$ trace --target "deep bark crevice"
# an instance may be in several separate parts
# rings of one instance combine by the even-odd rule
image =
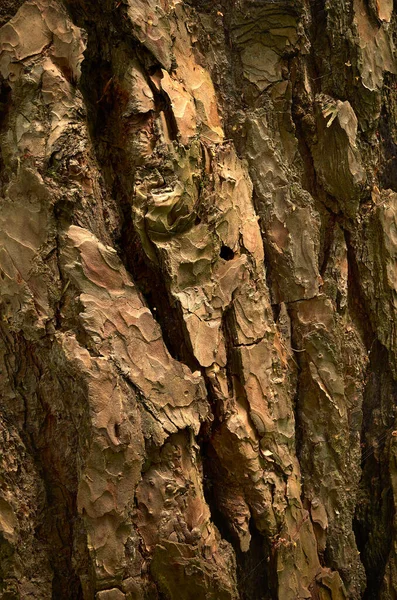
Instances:
[[[366,306],[366,302],[360,282],[361,279],[356,254],[353,243],[352,236],[349,230],[345,229],[344,232],[347,250],[348,268],[348,305],[349,313],[355,325],[368,352],[370,352],[373,345],[377,338],[372,325],[371,318]]]
[[[386,349],[378,340],[373,329],[360,283],[360,275],[350,233],[346,230],[345,235],[348,252],[348,300],[349,312],[366,346],[369,358],[362,408],[363,414],[361,434],[361,466],[362,472],[353,524],[353,529],[366,573],[367,587],[362,600],[378,600],[385,570],[392,544],[391,524],[394,514],[393,499],[388,461],[390,439],[395,423],[395,405],[397,394],[397,387],[391,376],[389,365],[390,358]]]
[[[379,161],[378,167],[380,171],[378,174],[381,188],[397,191],[397,139],[393,134],[394,130],[390,127],[390,123],[395,121],[397,117],[397,103],[395,95],[397,90],[397,76],[389,73],[385,76],[384,91],[384,99],[377,132],[380,146],[380,151],[383,155]]]
[[[90,36],[89,36],[81,87],[86,100],[88,111],[88,122],[98,162],[101,166],[108,194],[116,200],[119,209],[120,229],[118,237],[114,240],[115,246],[122,261],[162,330],[164,341],[172,357],[186,364],[194,371],[199,369],[199,365],[194,356],[179,302],[171,296],[165,281],[165,272],[161,267],[161,257],[157,254],[160,264],[156,265],[147,257],[132,217],[132,200],[134,180],[133,172],[127,187],[124,173],[131,169],[122,146],[115,148],[110,165],[107,153],[101,147],[102,133],[113,127],[118,129],[119,109],[111,85],[108,89],[105,101],[101,101],[100,89],[104,89],[113,76],[111,63],[95,54],[95,46],[91,51]],[[169,126],[176,136],[174,117],[167,97],[158,93],[153,85],[150,85],[157,99],[158,110],[165,110]],[[98,71],[98,63],[103,64],[105,68]]]
[[[238,538],[233,533],[227,516],[222,510],[222,498],[225,493],[225,488],[231,485],[239,485],[233,481],[234,475],[227,473],[218,456],[213,444],[214,435],[222,436],[222,423],[225,418],[225,406],[217,398],[207,377],[207,385],[208,397],[212,406],[213,422],[202,427],[200,439],[201,454],[203,461],[203,481],[205,498],[211,512],[211,517],[218,529],[223,539],[227,540],[234,548],[237,564],[236,576],[241,600],[270,600],[272,596],[270,591],[271,587],[276,582],[271,582],[269,570],[270,558],[270,546],[264,535],[259,532],[252,517],[249,526],[251,540],[248,552],[242,552]],[[241,367],[239,368],[238,348],[234,344],[233,322],[232,309],[230,308],[225,311],[223,319],[223,329],[227,352],[227,359],[226,372],[230,396],[235,394],[235,379],[241,377]],[[249,405],[245,400],[247,411]],[[244,401],[240,397],[239,402]]]
[[[242,552],[238,541],[235,536],[231,533],[228,518],[219,507],[219,492],[225,484],[222,474],[222,466],[211,444],[211,435],[200,444],[203,461],[203,473],[204,495],[211,512],[211,518],[219,531],[223,539],[229,542],[234,548],[237,564],[236,574],[240,600],[271,600],[275,597],[270,593],[271,585],[269,573],[270,554],[270,547],[263,535],[257,529],[251,517],[250,528],[251,539],[250,546],[247,552]]]
[[[10,598],[180,600],[283,600],[311,595],[313,599],[386,600],[396,590],[396,356],[397,148],[396,2],[385,0],[215,0],[53,0],[4,0],[0,10],[0,40],[0,331],[0,559],[0,595]]]
[[[47,376],[42,362],[48,360],[45,348],[43,357],[39,356],[39,352],[20,335],[16,335],[13,340],[19,356],[24,358],[15,365],[10,377],[16,396],[23,399],[25,410],[23,428],[15,424],[28,452],[33,459],[46,494],[43,513],[38,518],[34,536],[47,554],[49,563],[53,571],[52,599],[65,600],[72,597],[79,600],[83,598],[81,583],[73,562],[73,554],[77,505],[77,467],[74,459],[66,458],[59,444],[61,437],[67,438],[76,448],[78,433],[73,419],[67,419],[68,409],[63,405],[64,414],[59,415],[52,405],[51,398],[46,398],[41,388],[41,383]],[[32,386],[32,377],[35,381],[33,394],[27,390]],[[63,383],[59,377],[57,385],[63,388]],[[8,416],[12,423],[12,413]]]
[[[244,553],[237,547],[236,554],[238,566],[237,575],[241,600],[274,600],[275,596],[271,593],[271,589],[275,583],[270,581],[269,572],[269,567],[271,559],[271,552],[270,548],[262,534],[258,531],[251,518],[250,525],[251,542],[248,552]]]
[[[361,436],[362,455],[361,460],[362,474],[353,528],[367,577],[367,587],[362,600],[378,600],[386,566],[392,546],[392,524],[394,513],[393,499],[388,462],[389,447],[396,415],[397,384],[392,379],[388,370],[387,350],[376,341],[372,346],[363,405],[363,426]]]
[[[131,204],[127,201],[119,200],[123,216],[121,235],[118,245],[120,258],[137,286],[152,314],[161,327],[164,341],[172,357],[188,366],[193,371],[201,370],[198,361],[194,356],[186,326],[179,301],[171,297],[164,279],[164,273],[161,269],[161,262],[159,267],[155,266],[145,255],[139,236],[134,229],[134,225],[131,218]]]

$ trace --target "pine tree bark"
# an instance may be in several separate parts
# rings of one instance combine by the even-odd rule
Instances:
[[[397,66],[395,48],[397,13],[391,0],[99,0],[4,0],[0,9],[0,388],[0,598],[11,599],[182,600],[392,599],[397,597],[397,335]]]

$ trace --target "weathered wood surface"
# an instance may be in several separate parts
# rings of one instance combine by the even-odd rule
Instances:
[[[391,600],[397,597],[397,384],[397,63],[396,59],[397,13],[391,0],[26,0],[2,0],[0,16],[0,598],[12,599],[181,600],[359,600]]]

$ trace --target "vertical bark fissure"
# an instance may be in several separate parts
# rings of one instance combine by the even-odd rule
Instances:
[[[360,284],[360,274],[350,234],[346,231],[346,239],[349,257],[349,309],[366,345],[369,361],[366,373],[366,382],[363,400],[363,417],[361,433],[361,466],[362,472],[354,519],[353,528],[367,577],[367,585],[363,598],[367,600],[377,600],[391,549],[392,539],[390,524],[394,514],[388,457],[390,449],[390,440],[395,423],[395,412],[396,384],[391,377],[387,350],[381,345],[374,331]]]
[[[119,0],[4,0],[0,12],[0,178],[0,378],[0,594],[11,600],[27,597],[102,600],[262,600],[390,600],[397,587],[396,313],[397,201],[396,9],[391,0],[298,1]]]
[[[371,352],[371,357],[368,369],[368,380],[364,396],[362,440],[362,474],[354,523],[354,530],[367,577],[367,586],[363,599],[370,600],[377,598],[383,579],[392,544],[392,535],[390,525],[394,512],[390,474],[387,466],[390,449],[390,441],[395,421],[395,400],[397,391],[395,382],[391,381],[387,366],[387,352],[378,342],[373,342]]]
[[[117,250],[124,265],[143,296],[154,317],[161,326],[164,340],[172,357],[186,364],[194,371],[200,368],[194,356],[179,302],[176,298],[171,297],[165,278],[165,271],[161,257],[153,245],[153,250],[156,255],[157,265],[146,254],[132,216],[135,169],[136,165],[132,164],[123,147],[114,146],[114,160],[109,164],[107,153],[101,150],[101,130],[106,131],[113,126],[117,130],[121,127],[120,116],[119,98],[114,90],[115,85],[111,83],[107,91],[106,110],[102,108],[103,98],[98,91],[103,75],[96,75],[98,60],[108,64],[104,58],[94,56],[95,50],[90,50],[94,42],[90,43],[91,37],[89,33],[85,62],[88,64],[83,69],[81,86],[88,108],[88,121],[98,162],[102,169],[108,194],[115,199],[119,210],[120,230],[114,241]],[[161,110],[165,112],[172,140],[176,135],[175,119],[168,100],[164,93],[160,94],[148,77],[149,86],[154,93],[157,113]],[[106,80],[114,82],[116,78],[109,63]],[[143,55],[145,61],[145,50],[139,48]],[[101,47],[101,39],[95,43]],[[99,100],[94,99],[99,96]]]
[[[40,552],[45,553],[42,558],[48,560],[53,576],[52,598],[72,598],[83,599],[81,584],[73,562],[73,553],[76,517],[77,475],[76,457],[71,460],[63,456],[59,443],[59,435],[65,436],[74,447],[78,446],[78,433],[74,421],[68,414],[68,408],[63,404],[64,414],[59,414],[51,405],[51,399],[43,396],[40,386],[45,377],[41,359],[34,348],[20,335],[14,338],[15,347],[23,357],[23,363],[17,365],[10,378],[13,382],[13,386],[16,397],[22,398],[25,407],[23,427],[18,427],[21,438],[37,469],[37,474],[42,482],[45,495],[42,513],[38,515],[34,535],[41,547]],[[44,360],[48,360],[48,349],[42,348]],[[32,384],[32,379],[36,388],[32,395],[28,390]],[[10,424],[14,420],[11,412],[9,416]],[[60,379],[58,385],[63,389]]]

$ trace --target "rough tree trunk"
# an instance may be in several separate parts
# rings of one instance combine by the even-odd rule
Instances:
[[[397,34],[397,13],[391,0],[3,0],[0,7],[1,152],[0,163],[0,595],[1,599],[194,600],[397,599],[397,362],[397,69],[393,40]]]

